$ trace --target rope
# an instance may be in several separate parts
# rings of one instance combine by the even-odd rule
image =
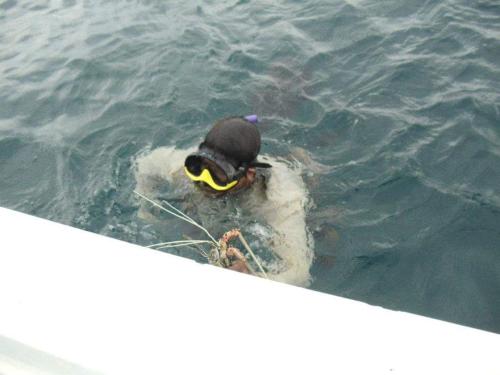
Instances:
[[[239,235],[238,234],[240,240],[243,244],[246,249],[250,254],[262,273],[266,279],[270,279],[269,278],[263,268],[255,255],[251,249],[247,242],[244,238],[240,232]]]
[[[166,202],[171,208],[181,214],[179,214],[167,209],[158,203],[138,192],[134,190],[133,192],[137,195],[146,200],[157,207],[171,214],[176,217],[189,223],[195,226],[204,231],[217,247],[218,243],[214,238],[208,231],[208,230],[196,222],[191,218],[167,202]]]

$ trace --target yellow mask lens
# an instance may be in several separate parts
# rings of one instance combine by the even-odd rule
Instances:
[[[189,170],[185,167],[184,166],[184,170],[187,176],[193,181],[199,181],[204,182],[208,185],[213,189],[219,191],[225,191],[230,189],[235,186],[238,182],[239,181],[233,181],[223,186],[222,185],[218,185],[213,179],[211,174],[209,170],[205,168],[199,176],[196,176],[189,172]]]

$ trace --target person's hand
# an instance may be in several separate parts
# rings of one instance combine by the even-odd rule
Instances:
[[[246,264],[246,262],[238,259],[237,259],[232,262],[231,266],[228,267],[228,269],[239,272],[249,274],[250,272]]]

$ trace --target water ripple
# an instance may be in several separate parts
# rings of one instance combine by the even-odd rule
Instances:
[[[308,220],[315,229],[316,253],[312,288],[500,332],[498,261],[500,202],[500,129],[500,7],[495,1],[435,0],[383,1],[363,0],[191,2],[138,1],[46,2],[8,0],[0,2],[0,169],[0,204],[133,242],[148,243],[177,233],[159,232],[138,222],[135,202],[130,197],[134,182],[133,163],[139,154],[164,145],[192,146],[198,142],[210,123],[223,116],[258,112],[262,116],[263,151],[279,156],[302,156],[306,181],[315,203]]]

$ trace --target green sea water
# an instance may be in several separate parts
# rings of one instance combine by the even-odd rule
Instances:
[[[131,192],[136,184],[134,166],[139,157],[161,146],[189,147],[196,145],[214,120],[231,115],[260,114],[264,152],[273,155],[300,151],[323,169],[304,172],[303,177],[313,204],[308,212],[307,224],[315,242],[311,289],[500,333],[500,2],[491,0],[417,0],[191,1],[0,1],[0,205],[137,244],[148,245],[160,239],[178,239],[177,227],[159,229],[138,218],[138,202]]]

